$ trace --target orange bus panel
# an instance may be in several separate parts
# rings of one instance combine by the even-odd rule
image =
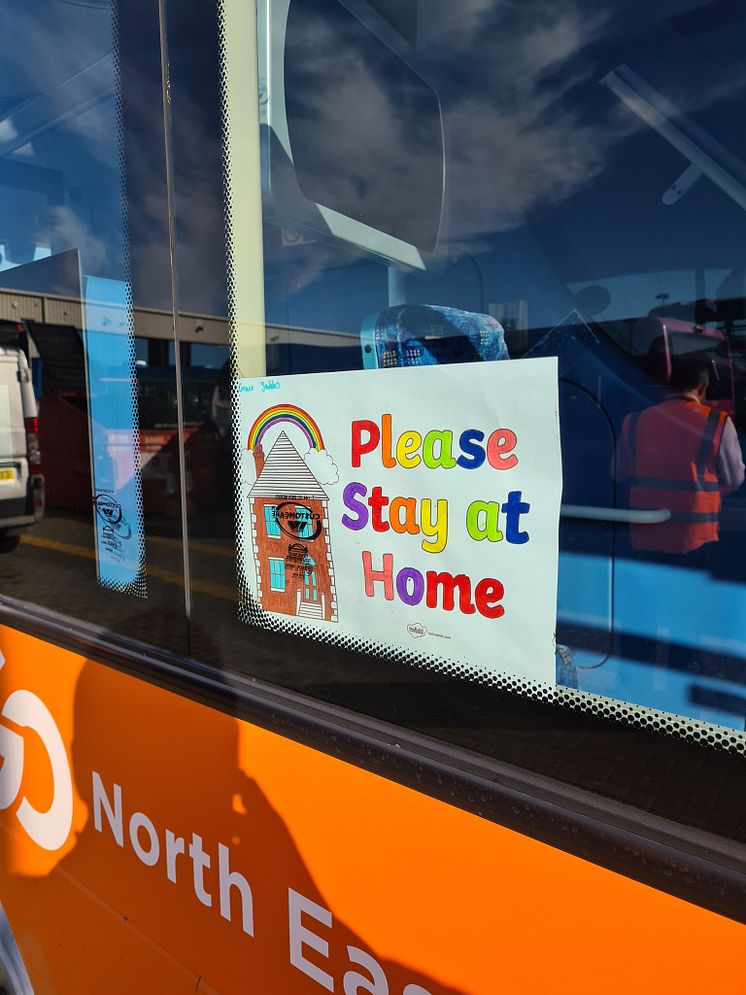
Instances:
[[[746,931],[742,925],[235,718],[24,634],[2,627],[0,683],[0,791],[2,840],[0,895],[37,995],[217,992],[262,995],[497,995],[500,991],[560,995],[679,995],[709,991],[724,995],[744,991]]]

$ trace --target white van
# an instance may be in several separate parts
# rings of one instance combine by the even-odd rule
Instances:
[[[44,479],[41,473],[41,459],[38,440],[38,412],[28,364],[23,350],[15,345],[0,345],[0,553],[14,550],[19,542],[20,533],[40,520],[44,512]]]

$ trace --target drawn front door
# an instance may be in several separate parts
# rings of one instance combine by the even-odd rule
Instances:
[[[316,579],[315,562],[309,557],[307,557],[304,564],[304,600],[307,602],[318,602],[317,577]]]

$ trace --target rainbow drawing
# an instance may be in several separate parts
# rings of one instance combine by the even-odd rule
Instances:
[[[290,423],[302,431],[312,449],[321,450],[325,448],[322,436],[316,423],[307,412],[297,406],[285,404],[279,404],[266,410],[256,419],[249,433],[247,449],[254,450],[260,443],[267,430],[280,423]]]

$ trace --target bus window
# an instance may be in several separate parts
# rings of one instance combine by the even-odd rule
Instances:
[[[23,414],[12,404],[9,412],[19,444],[1,455],[8,479],[0,484],[8,512],[0,521],[0,591],[5,595],[133,636],[140,632],[175,650],[185,646],[182,566],[172,544],[180,537],[180,454],[173,438],[178,426],[174,367],[159,363],[155,346],[173,343],[162,126],[157,109],[161,91],[158,24],[136,4],[120,15],[110,3],[71,4],[48,0],[35,0],[3,14],[13,26],[0,41],[0,215],[0,311],[14,320],[16,342],[5,351],[17,369],[16,385],[27,395]],[[189,413],[194,426],[213,387],[196,385]],[[142,100],[149,86],[157,100]]]
[[[742,766],[746,749],[746,268],[746,134],[742,122],[746,8],[733,2],[605,0],[0,0],[0,394],[0,992],[179,993],[494,995],[496,991],[728,992],[742,973],[746,910]]]
[[[583,713],[741,751],[746,717],[742,502],[744,399],[742,250],[746,180],[744,133],[736,127],[741,89],[708,81],[740,78],[743,19],[700,15],[684,2],[653,10],[644,4],[478,4],[285,0],[258,4],[259,41],[247,55],[230,47],[230,32],[247,30],[239,4],[187,13],[179,3],[167,3],[180,312],[223,319],[233,352],[216,383],[210,460],[217,487],[212,500],[190,504],[193,653],[205,661],[219,643],[219,664],[498,757],[546,769],[546,729],[532,730],[528,700],[579,723]],[[433,426],[396,424],[396,405],[439,397],[442,428],[457,434],[481,420],[509,418],[499,385],[530,376],[552,360],[559,418],[561,471],[547,458],[547,493],[561,482],[557,590],[541,599],[556,615],[556,649],[539,682],[529,678],[528,650],[511,671],[497,635],[493,657],[474,668],[475,648],[456,664],[445,639],[450,633],[438,592],[428,616],[428,554],[420,545],[420,501],[437,501],[440,486],[417,477],[417,437]],[[390,459],[413,459],[398,492],[321,467],[320,442],[281,413],[257,444],[244,419],[286,404],[302,410],[315,378],[326,399],[359,398],[369,423],[394,410]],[[354,615],[364,598],[363,580],[384,592],[384,562],[364,566],[344,513],[363,536],[396,532],[413,556],[393,561],[391,613],[413,604],[408,646],[384,617],[372,642],[343,621],[342,597]],[[453,587],[454,605],[479,614],[473,595],[480,580],[499,579],[506,552],[479,517],[483,570]],[[312,532],[294,511],[295,532],[267,538],[260,501],[306,508],[323,523]],[[244,610],[206,594],[205,578],[234,583]],[[356,481],[368,490],[340,509],[334,488]],[[504,728],[514,708],[527,718],[519,748]],[[575,759],[552,764],[553,775],[584,783]],[[526,390],[515,410],[524,417],[547,400]],[[253,131],[260,136],[252,157],[235,137]],[[282,594],[277,547],[285,546]],[[373,602],[360,628],[375,626]],[[617,765],[613,749],[600,764]],[[196,15],[205,30],[189,30]]]

